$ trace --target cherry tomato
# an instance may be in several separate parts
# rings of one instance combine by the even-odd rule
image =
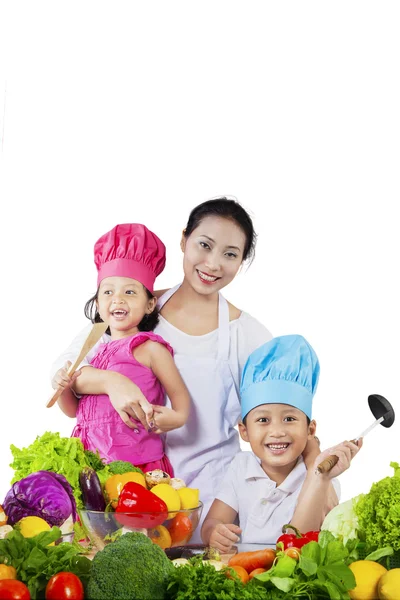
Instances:
[[[233,570],[239,578],[243,584],[246,584],[249,580],[249,575],[246,570],[242,567],[238,565],[236,565],[229,567],[226,571],[226,576],[231,579],[233,578],[231,571]]]
[[[300,549],[299,549],[295,547],[289,547],[284,551],[286,555],[298,561],[300,556]]]
[[[172,540],[172,544],[176,544],[187,543],[191,536],[193,529],[192,523],[189,517],[183,513],[178,513],[172,520],[168,527],[170,535]]]
[[[20,581],[12,579],[5,579],[0,581],[0,600],[30,600],[31,597],[28,588],[25,584]]]
[[[82,582],[75,574],[68,572],[60,572],[51,577],[46,587],[45,594],[46,600],[83,600],[84,596],[84,590]]]

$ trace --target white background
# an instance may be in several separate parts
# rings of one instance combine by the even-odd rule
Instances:
[[[57,409],[43,407],[51,391],[48,373],[52,362],[86,322],[82,306],[95,291],[96,277],[91,248],[98,237],[119,222],[143,221],[165,241],[168,251],[167,267],[157,284],[164,288],[179,282],[181,274],[180,234],[191,207],[219,193],[235,195],[252,214],[259,237],[255,262],[226,289],[228,299],[263,322],[274,334],[301,333],[312,343],[321,361],[321,377],[314,410],[324,448],[356,435],[374,420],[367,406],[368,393],[385,394],[399,412],[399,217],[400,100],[399,77],[399,11],[397,2],[234,2],[185,2],[10,2],[0,5],[0,70],[1,318],[0,503],[11,482],[9,445],[26,446],[47,429],[69,435],[74,424]],[[371,483],[390,473],[389,461],[400,461],[399,422],[389,430],[379,427],[366,439],[364,448],[342,480],[343,500],[369,489]]]

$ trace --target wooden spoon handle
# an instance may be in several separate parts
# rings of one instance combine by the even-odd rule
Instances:
[[[336,455],[330,455],[325,459],[318,465],[316,471],[322,474],[329,472],[337,463],[339,459]],[[355,440],[351,440],[352,444],[357,442]]]
[[[100,322],[102,323],[95,323],[92,328],[82,347],[80,352],[74,363],[71,366],[68,371],[68,375],[71,377],[75,372],[84,358],[99,340],[106,330],[108,326],[106,323]],[[46,407],[48,408],[52,407],[61,395],[63,391],[61,388],[58,388],[51,397],[46,403]]]

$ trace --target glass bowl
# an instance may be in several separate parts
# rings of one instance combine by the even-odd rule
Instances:
[[[79,513],[80,519],[90,541],[98,550],[102,550],[107,544],[113,542],[121,535],[129,531],[135,531],[143,533],[163,549],[188,544],[201,518],[204,503],[200,502],[196,508],[168,512],[165,520],[165,513],[149,512],[104,512],[80,509]]]
[[[72,532],[62,533],[62,534],[60,538],[59,538],[55,541],[55,545],[58,545],[65,542],[72,543],[74,539],[74,531],[70,531]]]

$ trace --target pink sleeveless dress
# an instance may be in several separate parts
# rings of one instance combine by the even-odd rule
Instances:
[[[123,460],[131,462],[143,470],[148,471],[159,468],[173,476],[172,467],[164,453],[163,439],[160,435],[147,432],[140,422],[134,421],[140,433],[136,433],[124,423],[113,407],[107,395],[85,395],[80,398],[76,417],[77,421],[71,436],[80,438],[85,448],[94,452],[98,450],[101,456],[107,463],[116,460]],[[161,337],[151,332],[139,332],[133,336],[101,344],[97,353],[90,362],[93,367],[104,370],[111,370],[122,374],[132,380],[141,390],[148,401],[152,404],[161,406],[165,404],[165,390],[150,368],[138,362],[133,355],[134,348],[149,340],[163,344],[173,356],[173,351],[170,345]]]

